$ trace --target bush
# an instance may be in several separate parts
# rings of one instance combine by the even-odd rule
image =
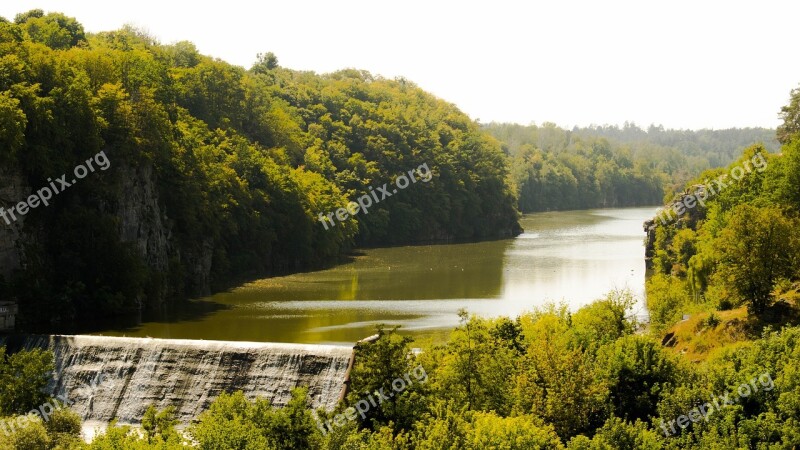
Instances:
[[[44,426],[41,419],[36,416],[32,415],[26,420],[17,422],[19,426],[14,431],[10,440],[15,450],[41,450],[50,448],[50,439]]]
[[[207,411],[201,414],[197,423],[191,427],[189,432],[202,449],[234,448],[251,449],[300,449],[317,448],[320,444],[321,436],[307,404],[307,389],[294,389],[289,403],[282,409],[273,409],[267,400],[260,399],[248,402],[241,391],[231,394],[223,394],[215,400]]]
[[[702,327],[707,328],[713,329],[721,323],[721,319],[715,312],[711,312],[706,318],[702,319],[700,323]]]
[[[591,440],[584,436],[579,436],[571,440],[567,448],[571,450],[637,450],[641,449],[656,450],[663,448],[660,437],[642,422],[638,421],[632,423],[624,421],[616,417],[610,417]]]
[[[659,274],[655,274],[646,281],[646,301],[648,309],[650,313],[650,322],[653,332],[658,333],[662,332],[678,321],[682,316],[683,308],[689,304],[689,296],[687,292],[683,287],[683,283],[677,279],[667,275]]]
[[[30,351],[22,351],[12,355],[6,355],[5,347],[0,347],[0,400],[0,416],[19,414],[25,414],[46,402],[47,398],[43,391],[49,379],[49,374],[54,369],[52,352],[39,349],[34,349]]]
[[[630,420],[646,420],[654,414],[658,403],[662,397],[668,393],[679,374],[677,361],[656,342],[647,337],[634,335],[624,337],[602,348],[598,357],[598,370],[602,370],[608,382],[610,394],[610,400],[615,415]]]
[[[66,408],[58,408],[49,416],[49,420],[44,425],[47,432],[55,447],[62,448],[68,448],[78,442],[81,442],[81,428],[82,422],[80,416],[76,413]]]
[[[469,428],[466,448],[476,450],[487,449],[510,450],[547,449],[564,449],[552,426],[539,423],[530,416],[522,416],[503,418],[497,416],[493,413],[476,413]]]

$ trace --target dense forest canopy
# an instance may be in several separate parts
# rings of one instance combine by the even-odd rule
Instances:
[[[723,166],[736,159],[744,148],[760,142],[773,152],[778,148],[774,130],[754,128],[719,130],[666,130],[659,126],[650,126],[646,131],[631,123],[626,123],[622,128],[615,126],[596,126],[566,130],[548,122],[540,126],[491,123],[482,128],[503,142],[504,149],[511,159],[513,181],[519,192],[519,207],[524,212],[571,209],[654,205],[661,204],[665,196],[670,197],[696,174],[710,168]]]
[[[6,294],[20,299],[23,324],[41,320],[68,321],[78,314],[101,315],[156,305],[167,298],[206,293],[241,275],[300,269],[324,264],[356,245],[387,245],[442,240],[491,238],[518,234],[516,200],[507,176],[507,162],[498,142],[454,106],[436,98],[406,80],[389,80],[354,69],[323,75],[281,68],[274,54],[262,54],[249,71],[200,54],[189,41],[163,46],[146,34],[130,27],[90,35],[71,17],[34,10],[0,22],[0,157],[5,182],[18,178],[33,191],[103,150],[112,167],[65,190],[51,206],[32,209],[17,225],[22,237],[24,268],[2,284]],[[424,164],[431,169],[432,181],[417,184],[328,230],[317,217],[347,206],[350,201]],[[2,198],[6,210],[25,198]]]

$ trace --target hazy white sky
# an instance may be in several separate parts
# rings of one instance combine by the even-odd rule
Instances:
[[[13,20],[14,14],[34,8],[65,13],[78,19],[89,32],[117,29],[127,22],[145,29],[165,43],[190,39],[202,52],[249,68],[258,52],[273,51],[283,67],[323,72],[352,67],[389,77],[404,76],[435,95],[454,103],[474,119],[523,123],[552,121],[560,125],[620,124],[629,119],[643,126],[657,122],[669,128],[722,128],[734,126],[778,126],[778,109],[787,102],[790,90],[800,84],[797,31],[800,3],[760,1],[751,3],[698,1],[546,1],[436,2],[432,1],[284,0],[280,2],[231,0],[217,2],[156,0],[112,1],[4,0],[0,6],[0,15]]]

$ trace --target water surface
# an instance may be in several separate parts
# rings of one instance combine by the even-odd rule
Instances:
[[[612,289],[629,288],[641,298],[645,277],[643,221],[654,216],[656,208],[625,208],[527,214],[520,220],[525,232],[517,238],[487,242],[371,249],[359,251],[350,262],[326,270],[265,279],[246,284],[231,291],[193,302],[195,307],[210,307],[207,314],[193,315],[189,318],[147,321],[132,327],[105,330],[101,334],[171,338],[316,343],[351,343],[373,334],[375,324],[399,325],[410,334],[418,336],[440,336],[458,323],[457,311],[462,308],[482,316],[516,315],[551,302],[563,302],[573,309],[602,297]]]

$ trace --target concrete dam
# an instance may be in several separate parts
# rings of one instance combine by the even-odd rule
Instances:
[[[276,406],[283,406],[289,401],[291,389],[302,386],[308,387],[311,407],[332,410],[342,393],[353,348],[346,346],[138,338],[95,336],[56,336],[20,336],[0,337],[0,346],[7,344],[9,352],[39,348],[52,350],[55,358],[55,370],[46,392],[55,398],[66,399],[71,408],[88,423],[107,423],[116,418],[120,424],[138,424],[148,406],[153,404],[160,409],[172,405],[176,407],[177,417],[184,426],[205,410],[221,393],[242,390],[247,398],[266,397]]]

